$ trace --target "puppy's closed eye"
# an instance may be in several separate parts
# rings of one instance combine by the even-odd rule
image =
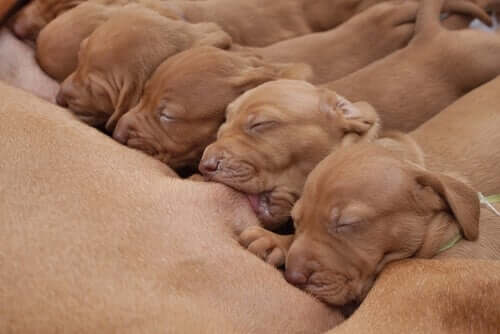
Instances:
[[[264,121],[256,121],[252,123],[248,126],[248,130],[254,132],[259,132],[272,128],[276,127],[279,123],[277,121],[271,120],[268,120]]]

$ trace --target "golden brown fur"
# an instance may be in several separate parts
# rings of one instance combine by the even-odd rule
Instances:
[[[235,240],[234,232],[257,222],[245,198],[222,185],[190,182],[173,178],[173,172],[163,164],[138,152],[130,150],[77,120],[67,111],[0,83],[0,141],[8,145],[0,145],[0,222],[0,252],[2,259],[0,276],[0,333],[50,333],[60,331],[67,333],[250,333],[321,333],[343,320],[338,313],[289,285],[282,279],[282,275],[241,248]]]
[[[410,257],[428,258],[436,256],[440,259],[453,258],[500,259],[500,218],[487,208],[480,208],[477,192],[483,192],[487,195],[500,192],[500,179],[496,172],[500,161],[499,140],[500,114],[498,110],[500,77],[462,98],[410,135],[394,134],[375,141],[337,150],[320,163],[307,178],[302,198],[295,204],[292,215],[297,229],[292,243],[277,242],[271,232],[255,227],[242,234],[244,245],[265,259],[277,247],[281,257],[286,256],[286,276],[289,281],[330,304],[341,305],[364,298],[377,274],[390,262]],[[464,239],[448,250],[439,250],[461,233]],[[273,262],[280,262],[273,256]]]
[[[158,65],[168,57],[194,46],[209,45],[226,48],[230,46],[231,41],[228,35],[213,23],[190,24],[179,20],[172,20],[140,5],[135,4],[125,6],[99,27],[82,43],[78,59],[78,68],[62,83],[58,98],[58,103],[69,108],[85,122],[94,126],[105,126],[108,131],[112,132],[119,118],[139,101],[145,84]],[[122,31],[129,31],[125,35]]]

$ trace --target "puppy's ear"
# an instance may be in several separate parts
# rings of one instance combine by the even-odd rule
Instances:
[[[223,49],[229,49],[232,44],[232,38],[215,23],[199,23],[194,25],[196,30],[199,34],[200,38],[199,37],[192,47],[203,46],[212,46]]]
[[[332,121],[337,122],[344,134],[342,141],[342,146],[350,145],[361,140],[370,141],[375,139],[378,134],[380,126],[380,122],[378,114],[372,106],[365,102],[360,102],[352,103],[341,96],[330,90],[322,87],[319,91],[319,111],[327,114],[332,117]]]
[[[115,105],[113,113],[106,123],[105,128],[109,133],[113,133],[114,130],[119,119],[127,112],[139,102],[140,96],[141,93],[137,87],[137,83],[127,80],[126,84],[121,89]]]
[[[461,228],[466,239],[471,240],[478,239],[479,229],[480,205],[478,196],[476,191],[461,181],[453,177],[440,173],[432,173],[423,169],[418,169],[416,179],[417,183],[425,187],[430,187],[445,203],[447,208],[454,217],[458,224]]]

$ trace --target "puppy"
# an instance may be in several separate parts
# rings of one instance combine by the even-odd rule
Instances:
[[[78,61],[78,52],[82,41],[86,38],[100,25],[106,21],[120,8],[126,3],[122,0],[108,1],[104,5],[104,1],[94,1],[96,0],[83,3],[59,16],[42,29],[36,43],[37,45],[37,59],[40,65],[45,72],[58,81],[62,81],[76,69]],[[162,15],[174,19],[179,19],[176,15],[164,8],[161,8],[156,0],[135,0],[129,2],[139,3],[144,6],[153,9]]]
[[[158,67],[147,84],[139,104],[119,120],[113,135],[117,141],[152,155],[175,169],[186,167],[196,167],[206,146],[215,140],[217,129],[224,120],[224,112],[228,104],[246,91],[265,82],[285,77],[296,78],[306,78],[310,73],[309,67],[301,64],[276,64],[265,62],[255,57],[239,55],[212,47],[197,47],[180,53],[168,59]]]
[[[206,148],[199,166],[200,170],[208,180],[224,183],[246,194],[254,210],[265,227],[273,230],[278,228],[288,221],[293,204],[301,194],[303,185],[308,174],[333,148],[375,138],[379,129],[378,115],[370,105],[360,102],[353,104],[329,90],[318,88],[302,81],[286,80],[276,80],[262,85],[244,94],[227,107],[226,121],[220,128],[217,135],[217,140]]]
[[[228,104],[244,92],[264,82],[281,78],[299,78],[306,75],[308,71],[300,70],[300,66],[283,67],[277,60],[307,62],[313,66],[314,75],[308,79],[314,82],[341,76],[391,52],[407,43],[413,32],[413,24],[411,20],[415,18],[418,4],[414,2],[399,3],[389,2],[374,6],[358,15],[336,29],[327,32],[308,35],[263,48],[247,48],[237,54],[211,48],[202,48],[185,51],[163,64],[156,70],[145,91],[143,99],[139,105],[120,120],[114,133],[115,139],[132,147],[153,155],[176,169],[197,164],[205,147],[215,139],[217,129],[224,119],[224,111]],[[384,34],[383,43],[371,44],[375,37],[373,30],[365,28],[377,24],[381,27],[376,34]],[[165,100],[169,101],[169,112],[161,120],[158,111],[163,109]],[[461,11],[462,7],[452,5],[448,9]],[[352,42],[352,33],[358,34],[359,38]],[[359,52],[360,45],[365,45],[366,50]],[[263,60],[257,60],[253,54],[258,54]]]
[[[325,32],[320,32],[291,39],[262,48],[248,48],[244,51],[251,51],[267,60],[277,62],[302,62],[312,65],[314,75],[310,81],[316,84],[324,83],[338,79],[364,67],[377,60],[381,59],[399,49],[405,47],[413,36],[415,27],[414,23],[419,5],[417,1],[386,1],[371,7],[350,19],[336,28]],[[460,28],[466,28],[472,17],[478,17],[489,23],[489,17],[478,7],[467,1],[447,1],[443,7],[443,11],[461,15],[453,15],[444,21],[447,27]],[[352,38],[353,34],[357,38]],[[377,29],[373,29],[376,25]]]
[[[265,259],[268,254],[273,254],[272,262],[280,263],[286,255],[286,279],[331,305],[344,305],[353,301],[361,301],[369,290],[376,276],[388,263],[410,257],[500,259],[500,217],[487,207],[480,209],[478,191],[490,194],[500,192],[500,178],[496,173],[500,159],[500,146],[494,144],[500,142],[500,113],[497,108],[500,99],[497,93],[500,88],[500,77],[461,99],[410,135],[396,134],[375,141],[337,150],[320,163],[308,177],[303,194],[292,211],[296,231],[293,240],[273,234],[260,228],[247,229],[241,236],[242,244]]]
[[[89,36],[97,27],[110,18],[111,14],[116,11],[116,7],[110,7],[92,2],[85,2],[59,16],[42,29],[36,42],[37,46],[36,51],[37,60],[40,66],[45,72],[58,81],[62,81],[76,69],[78,61],[78,53],[81,42]]]
[[[9,25],[16,36],[21,39],[35,42],[39,33],[43,27],[60,14],[87,0],[32,0],[29,4],[24,7],[10,20]]]
[[[126,6],[95,30],[82,44],[78,58],[78,68],[63,83],[57,97],[57,103],[72,110],[80,119],[93,126],[99,127],[105,125],[107,131],[112,132],[117,121],[123,114],[136,105],[142,94],[144,85],[158,65],[168,57],[194,46],[211,45],[226,48],[230,46],[231,40],[229,36],[213,23],[192,24],[178,20],[172,20],[142,6],[134,4]]]
[[[452,31],[442,28],[439,22],[439,14],[443,1],[424,1],[417,20],[415,37],[408,46],[364,68],[325,86],[352,100],[367,100],[379,111],[385,128],[406,131],[411,131],[464,94],[490,80],[500,74],[500,64],[497,60],[500,56],[500,39],[497,34],[471,29]]]
[[[251,46],[266,46],[287,39],[308,34],[314,32],[332,29],[356,14],[384,0],[361,0],[354,3],[349,0],[342,0],[338,1],[324,0],[315,1],[303,0],[277,1],[257,0],[234,1],[230,0],[212,0],[210,1],[170,1],[164,4],[170,6],[183,17],[190,22],[215,22],[231,35],[235,43]]]

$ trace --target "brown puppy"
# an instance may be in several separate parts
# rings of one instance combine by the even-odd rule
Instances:
[[[76,71],[63,82],[57,100],[60,105],[69,107],[80,119],[93,126],[105,126],[108,131],[113,131],[116,122],[123,114],[136,105],[142,94],[144,85],[158,65],[168,57],[194,46],[211,45],[228,48],[231,42],[230,37],[216,25],[212,23],[191,24],[180,20],[172,20],[142,6],[134,4],[125,6],[92,33],[82,44]]]
[[[215,140],[217,130],[224,119],[224,113],[226,106],[246,91],[255,87],[264,82],[286,77],[293,78],[306,78],[310,73],[310,69],[304,65],[289,65],[264,62],[255,57],[239,55],[212,47],[198,47],[183,52],[170,58],[158,67],[147,84],[139,104],[119,120],[113,135],[115,139],[122,143],[150,154],[167,164],[173,168],[196,167],[206,146]]]
[[[116,7],[110,7],[90,1],[83,3],[59,16],[42,29],[36,41],[37,46],[36,51],[37,60],[40,66],[45,72],[58,81],[62,81],[76,69],[78,61],[78,53],[81,42],[85,39],[100,25],[107,20],[116,11]]]
[[[275,229],[279,227],[289,219],[291,208],[301,193],[304,182],[310,171],[335,147],[374,138],[378,131],[378,117],[375,111],[365,103],[352,104],[329,90],[319,88],[301,81],[279,80],[264,84],[246,93],[229,105],[226,116],[227,120],[219,129],[216,142],[208,146],[199,167],[201,172],[210,180],[224,183],[248,195],[252,206],[266,228]]]
[[[336,151],[319,164],[309,176],[302,196],[293,209],[296,232],[293,242],[259,228],[250,229],[242,234],[242,243],[263,257],[274,252],[274,259],[286,255],[286,278],[329,304],[339,305],[362,300],[372,285],[374,279],[387,263],[409,257],[431,258],[436,255],[440,258],[457,257],[491,259],[500,259],[500,217],[488,208],[480,209],[477,190],[488,194],[500,192],[500,177],[496,173],[500,159],[500,131],[500,114],[498,110],[500,77],[462,98],[410,135],[398,135]],[[463,176],[468,176],[471,186],[463,182]]]
[[[29,4],[24,7],[11,19],[10,26],[17,37],[21,39],[27,40],[35,42],[40,31],[46,25],[52,20],[62,13],[87,0],[32,0]]]
[[[388,2],[376,5],[354,17],[339,27],[328,32],[312,34],[283,42],[264,48],[245,49],[240,55],[212,48],[192,49],[179,54],[158,67],[148,84],[141,102],[133,111],[128,113],[121,118],[114,133],[115,139],[132,147],[151,154],[173,167],[177,168],[197,163],[204,148],[214,140],[218,128],[224,119],[224,111],[228,104],[244,92],[264,82],[282,77],[293,78],[301,78],[303,71],[296,71],[297,67],[284,71],[283,65],[273,64],[281,59],[292,62],[295,60],[313,65],[314,75],[309,80],[315,82],[336,78],[360,68],[406,44],[413,33],[414,24],[410,21],[415,19],[418,3],[409,1],[403,4],[396,2]],[[457,2],[446,8],[457,11],[470,10],[474,12],[478,8],[467,6],[463,7]],[[165,100],[168,100],[168,115],[160,119]],[[379,34],[384,35],[383,42],[373,43]],[[263,59],[259,61],[250,55],[259,54]],[[379,30],[370,29],[374,25],[380,26]],[[357,39],[352,39],[353,32],[357,35]]]
[[[339,79],[344,76],[362,68],[377,60],[382,58],[407,45],[414,33],[414,24],[419,4],[415,1],[386,1],[371,7],[355,16],[343,24],[332,30],[310,34],[274,44],[264,48],[249,48],[245,50],[261,56],[266,60],[278,62],[302,62],[312,65],[314,75],[309,81],[313,83],[323,83]],[[456,28],[463,28],[467,27],[472,17],[478,17],[485,21],[490,20],[481,9],[468,1],[449,1],[443,6],[443,11],[464,15],[454,15],[445,21],[446,25]],[[357,38],[352,38],[353,34]]]
[[[398,51],[364,68],[325,86],[352,100],[367,100],[381,113],[381,118],[385,128],[409,131],[415,128],[464,94],[497,76],[500,72],[500,38],[497,34],[471,29],[452,31],[442,28],[439,22],[439,14],[443,1],[423,1],[424,5],[417,20],[416,35],[407,48]]]
[[[236,1],[232,0],[212,0],[199,2],[179,1],[169,1],[166,5],[170,6],[188,21],[193,22],[215,22],[228,32],[236,43],[252,46],[265,46],[283,40],[319,31],[328,30],[346,21],[351,17],[367,8],[385,0],[358,0],[354,1],[346,0],[335,1],[329,0],[312,1],[306,0],[276,1],[256,0]]]
[[[174,19],[178,19],[178,17],[167,9],[160,6],[156,0],[130,0],[98,1],[94,0],[83,3],[59,16],[42,29],[36,42],[37,46],[37,59],[43,70],[58,81],[62,81],[76,69],[78,61],[78,53],[82,41],[86,38],[100,25],[106,21],[122,6],[128,2],[139,3],[144,6],[153,9],[162,15]]]
[[[224,125],[226,130],[220,132],[217,142],[207,148],[200,166],[200,171],[215,181],[222,182],[248,194],[258,195],[254,202],[254,206],[266,227],[279,225],[287,220],[292,206],[300,194],[307,175],[316,164],[335,146],[336,142],[324,141],[320,135],[315,136],[310,130],[310,125],[304,122],[297,125],[292,132],[285,134],[279,131],[256,132],[248,137],[246,128],[242,124],[250,124],[249,116],[266,119],[272,118],[276,109],[280,109],[282,113],[291,109],[290,104],[297,103],[298,107],[308,100],[314,104],[308,108],[303,107],[304,113],[317,108],[317,92],[306,83],[277,82],[272,85],[274,93],[264,88],[248,92],[242,103],[234,103],[232,114],[227,116],[233,120]],[[388,82],[383,85],[373,85],[372,78],[364,77],[364,82],[356,82],[359,91],[378,92],[366,95],[378,102],[383,101],[386,108],[379,110],[382,120],[388,122],[396,120],[400,128],[406,128],[412,119],[422,121],[432,115],[422,112],[416,115],[413,107],[405,104],[404,94],[385,94],[385,86],[402,87],[398,83]],[[420,12],[417,25],[421,26],[425,21],[431,25],[418,32],[413,44],[436,47],[432,38],[426,35],[434,32],[429,15],[435,15],[438,21],[440,3],[431,13],[427,13],[428,6],[424,12]],[[422,97],[422,90],[427,91],[427,95],[433,96],[432,86],[436,73],[426,75],[416,73],[408,76],[412,86],[422,87],[415,95]],[[491,42],[499,44],[496,35],[478,32],[483,39],[483,49]],[[421,59],[398,50],[396,59],[403,64],[403,55],[425,64]],[[336,87],[348,91],[352,89],[350,80],[340,79],[343,84]],[[332,125],[332,123],[321,124],[321,119],[314,118],[309,122],[318,122],[314,126],[319,128]],[[398,106],[400,115],[395,116],[389,101]],[[499,67],[491,58],[483,67]],[[394,59],[391,55],[367,67],[372,68],[374,64],[385,63],[385,59]],[[376,68],[390,72],[396,70],[384,65]],[[305,143],[295,138],[302,136],[302,132],[308,137]],[[298,150],[303,145],[311,145],[300,154]],[[480,73],[483,80],[494,74]],[[442,30],[442,34],[458,34],[463,32],[451,32]],[[445,89],[455,91],[452,85],[443,85]],[[294,156],[293,160],[289,159],[282,161],[282,156]],[[424,101],[414,101],[424,109]],[[360,94],[350,101],[360,101]],[[262,103],[266,104],[270,108],[259,108]],[[479,57],[488,58],[489,55],[475,54]],[[307,168],[301,167],[299,161],[306,164]],[[435,22],[436,27],[439,31],[439,23]],[[441,60],[432,58],[435,63]],[[293,96],[302,96],[300,100]],[[446,78],[443,72],[440,77]],[[305,94],[311,94],[306,99]],[[229,163],[233,160],[239,163]]]

